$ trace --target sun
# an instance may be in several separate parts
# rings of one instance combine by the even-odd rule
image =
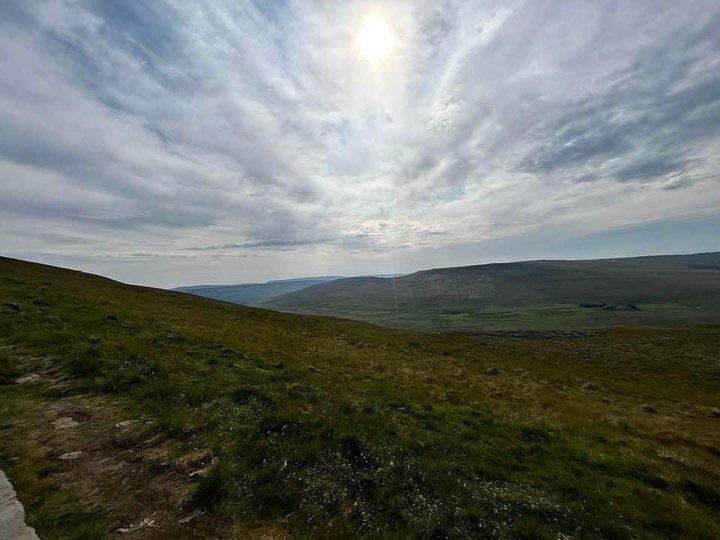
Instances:
[[[382,17],[378,16],[374,16],[367,19],[360,28],[355,38],[355,46],[360,55],[374,65],[382,64],[389,56],[392,51],[394,45],[394,41],[391,29]]]

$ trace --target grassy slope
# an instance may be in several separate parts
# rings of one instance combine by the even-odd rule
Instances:
[[[720,253],[587,261],[535,261],[429,270],[394,279],[362,278],[343,279],[297,291],[267,300],[260,305],[290,312],[341,316],[412,329],[464,331],[522,329],[576,329],[628,325],[689,324],[720,321]],[[581,302],[640,305],[641,311],[609,311],[579,308]]]
[[[529,341],[401,332],[350,321],[283,314],[236,306],[175,293],[122,285],[99,277],[0,258],[0,340],[33,354],[21,363],[9,355],[0,356],[0,465],[15,483],[30,520],[44,538],[90,537],[116,525],[115,506],[89,503],[93,496],[76,485],[63,485],[56,468],[38,464],[36,447],[27,441],[33,413],[69,395],[104,402],[109,416],[146,418],[138,437],[146,450],[161,442],[167,466],[192,450],[210,450],[217,460],[210,474],[193,486],[195,505],[208,511],[197,526],[227,538],[243,522],[265,523],[295,536],[500,537],[673,537],[717,538],[720,534],[720,421],[714,408],[720,403],[720,327],[608,330],[578,339]],[[54,374],[63,384],[12,385],[13,377],[31,370]],[[117,498],[137,495],[113,478]]]

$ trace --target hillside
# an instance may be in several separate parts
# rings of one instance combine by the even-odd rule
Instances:
[[[570,261],[532,261],[428,270],[392,279],[368,278],[349,278],[318,285],[270,299],[260,304],[264,307],[290,312],[342,316],[393,326],[420,329],[472,332],[486,330],[543,329],[581,329],[625,325],[683,324],[720,321],[720,253]]]
[[[179,287],[172,290],[244,305],[254,305],[267,299],[340,278],[337,276],[317,277],[269,281],[265,283],[225,285],[204,285]]]
[[[720,326],[602,330],[572,339],[531,340],[394,330],[354,321],[279,313],[229,304],[183,294],[128,285],[72,271],[0,257],[0,468],[7,473],[27,511],[27,519],[42,538],[203,538],[562,538],[720,538]]]

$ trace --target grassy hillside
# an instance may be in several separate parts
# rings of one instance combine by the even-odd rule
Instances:
[[[526,340],[398,331],[346,320],[285,314],[238,306],[171,292],[129,286],[86,274],[0,258],[0,467],[9,474],[41,538],[99,538],[114,534],[126,538],[204,537],[241,538],[329,537],[420,538],[591,538],[720,538],[720,326],[608,330],[573,339]]]
[[[258,305],[287,312],[341,316],[404,328],[427,330],[473,332],[483,330],[544,329],[582,329],[624,325],[690,324],[720,321],[720,252],[691,255],[646,257],[584,261],[534,261],[429,270],[393,279],[353,278],[337,280],[270,299]],[[605,308],[581,308],[581,304],[604,304]]]
[[[336,279],[339,277],[327,276],[329,277],[320,277],[270,281],[265,283],[226,285],[205,285],[180,287],[173,290],[214,299],[246,305],[254,305],[270,298]]]

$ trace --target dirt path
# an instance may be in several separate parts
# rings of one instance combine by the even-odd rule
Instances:
[[[32,508],[33,524],[43,533],[42,523],[58,525],[60,517],[84,529],[73,529],[75,537],[123,538],[128,540],[166,538],[240,538],[274,540],[287,538],[285,532],[273,526],[251,523],[227,523],[224,519],[195,507],[192,494],[199,480],[215,460],[208,449],[191,445],[186,441],[159,431],[149,419],[132,417],[121,398],[76,393],[70,389],[57,357],[35,357],[17,347],[0,347],[0,353],[12,359],[16,375],[12,382],[0,387],[4,391],[6,420],[2,420],[3,410],[0,406],[0,422],[3,428],[0,447],[24,475],[33,479],[29,486],[16,482],[19,491],[37,502]],[[25,524],[25,512],[6,476],[0,470],[0,540],[37,539],[36,531]],[[66,529],[56,529],[54,535],[63,534]],[[13,469],[5,467],[13,477]]]
[[[87,522],[87,533],[133,538],[151,538],[171,536],[193,536],[197,529],[201,534],[214,527],[192,506],[191,493],[197,479],[189,477],[191,473],[208,465],[205,454],[177,449],[180,443],[149,428],[148,423],[128,417],[121,407],[101,397],[86,395],[71,395],[53,358],[34,357],[16,348],[5,348],[1,351],[11,358],[20,376],[4,388],[9,401],[14,401],[17,415],[5,410],[8,417],[3,434],[3,448],[23,474],[36,476],[32,490],[42,485],[41,492],[63,492],[63,496],[54,500],[39,498],[45,505],[32,509],[47,521],[57,521],[58,517],[72,514]],[[4,472],[0,482],[0,540],[38,538],[33,530],[25,525],[25,512]],[[96,519],[98,523],[94,530],[89,523]],[[29,531],[21,534],[20,525]],[[176,459],[177,452],[184,460]]]
[[[0,470],[0,538],[4,538],[16,540],[37,540],[38,538],[33,528],[26,525],[24,507],[17,498],[16,494],[11,484],[2,470]]]

